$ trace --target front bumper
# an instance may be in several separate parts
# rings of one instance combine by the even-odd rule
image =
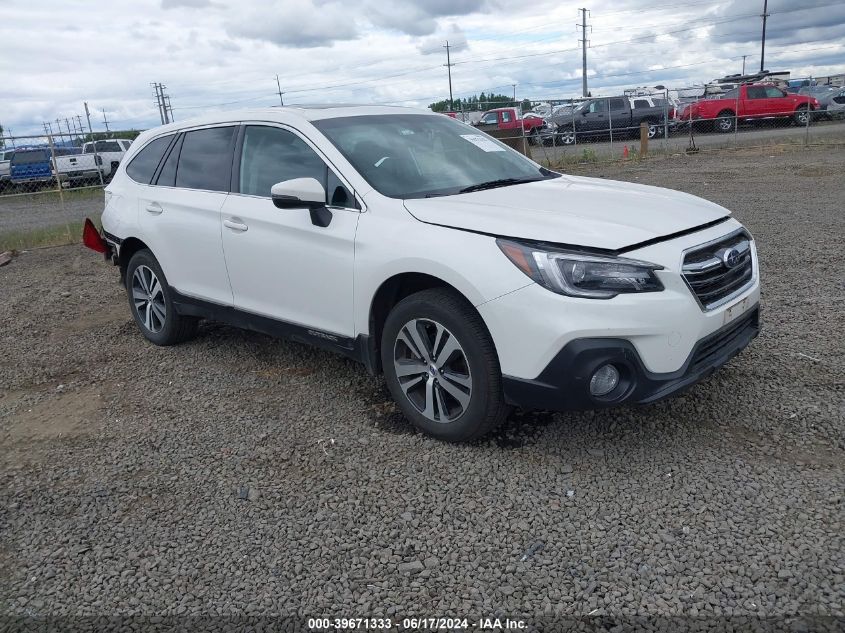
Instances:
[[[653,373],[646,369],[635,347],[628,340],[611,338],[587,338],[570,341],[552,360],[536,379],[524,379],[508,376],[503,377],[504,394],[508,403],[525,408],[555,410],[582,410],[603,408],[625,404],[649,404],[676,394],[710,375],[745,348],[759,334],[759,306],[755,305],[745,314],[699,341],[680,369],[670,373]],[[607,396],[595,397],[590,394],[590,379],[596,370],[607,363],[612,363],[620,373],[619,385]]]

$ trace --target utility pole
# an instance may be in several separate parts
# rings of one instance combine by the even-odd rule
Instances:
[[[163,126],[164,121],[163,119],[163,115],[161,107],[161,101],[158,89],[158,84],[154,82],[150,84],[154,90],[156,103],[157,107],[160,117],[160,122]]]
[[[91,125],[90,114],[87,102],[84,102],[84,106],[89,132],[91,139],[91,144],[95,158],[95,163],[98,168],[98,174],[101,186],[104,186],[102,162],[98,155],[96,142],[94,138],[92,126]]]
[[[743,76],[745,75],[746,61],[746,57],[747,59],[748,55],[743,55],[742,58],[742,70],[741,75]]]
[[[61,129],[61,123],[59,118],[58,118],[55,120],[57,125],[57,133],[59,136],[61,141],[61,137],[63,136]]]
[[[80,115],[76,115],[75,117],[78,127],[80,134],[80,139],[84,138],[84,130]],[[93,136],[91,140],[93,141]]]
[[[582,36],[581,40],[582,46],[582,97],[588,97],[587,71],[587,48],[588,44],[587,35],[587,8],[580,8],[582,22],[576,25],[582,27]]]
[[[761,52],[760,73],[764,72],[765,68],[765,51],[766,29],[767,16],[768,18],[770,14],[767,13],[767,0],[764,0],[764,4],[763,13],[761,16],[763,21],[762,32],[761,48]]]
[[[170,100],[170,95],[164,95],[165,103],[165,113],[169,115],[168,122],[172,122],[176,120],[173,115],[172,106]]]
[[[72,134],[69,121],[68,118],[64,119],[68,134],[69,139],[72,143]]]
[[[164,90],[165,86],[160,83],[153,83],[152,86],[154,87],[157,104],[159,111],[161,123],[163,125],[171,122],[168,113],[168,107]]]
[[[450,60],[450,46],[448,40],[447,40],[444,47],[446,50],[447,58],[447,62],[446,66],[448,71],[449,91],[449,111],[454,111],[453,100],[452,85],[451,74],[451,70],[452,64]]]
[[[280,105],[284,106],[283,99],[283,94],[284,94],[281,90],[279,77],[277,73],[275,76],[277,84],[279,99],[280,97]]]
[[[514,105],[516,105],[516,85],[518,84],[511,84],[513,89],[513,97]]]
[[[107,122],[106,111],[104,110],[102,111],[104,124],[106,133],[109,133],[108,120]]]

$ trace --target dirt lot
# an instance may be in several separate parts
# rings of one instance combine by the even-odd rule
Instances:
[[[0,271],[0,443],[0,613],[22,615],[159,614],[346,616],[521,616],[650,615],[696,617],[700,623],[746,614],[770,623],[789,616],[845,616],[845,462],[845,348],[845,281],[843,277],[845,150],[824,148],[810,151],[723,153],[587,168],[578,172],[682,189],[731,207],[758,239],[764,287],[763,332],[752,346],[709,380],[676,399],[645,408],[576,414],[515,413],[502,431],[476,445],[447,445],[416,434],[394,410],[379,379],[370,378],[360,366],[327,353],[210,323],[192,343],[164,350],[144,343],[132,322],[115,270],[78,245],[24,253]],[[837,627],[833,620],[821,620],[809,630]]]

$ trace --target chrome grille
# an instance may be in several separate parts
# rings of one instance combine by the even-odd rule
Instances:
[[[683,277],[704,310],[712,310],[726,303],[746,290],[753,283],[755,276],[750,235],[743,228],[729,235],[690,250],[685,253],[682,270]]]

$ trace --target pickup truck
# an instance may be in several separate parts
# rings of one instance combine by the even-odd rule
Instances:
[[[16,149],[12,155],[10,162],[10,180],[13,185],[47,183],[52,182],[54,175],[50,147],[32,147]],[[78,148],[55,147],[54,150],[57,157],[62,156],[73,155],[78,152]]]
[[[540,136],[540,133],[544,126],[543,118],[532,116],[523,117],[517,107],[504,107],[487,111],[482,116],[479,122],[474,125],[482,131],[495,130],[515,130],[514,136],[520,136],[524,133],[531,144],[536,144]]]
[[[103,181],[108,181],[113,174],[132,142],[124,139],[96,140],[96,154],[94,143],[88,142],[83,145],[81,154],[57,158],[56,162],[60,181],[67,186],[88,183],[96,184],[100,181],[98,172],[102,173]]]
[[[11,158],[14,153],[15,149],[0,149],[0,190],[5,188],[11,183],[10,168],[10,162]]]
[[[798,125],[806,125],[812,112],[819,109],[819,101],[811,96],[787,93],[772,84],[750,84],[739,86],[723,94],[721,98],[701,100],[687,105],[678,113],[678,122],[687,125],[691,124],[699,128],[708,128],[724,133],[732,132],[738,121],[750,121],[779,118],[791,119]]]
[[[549,122],[547,128],[553,128],[552,134],[561,144],[568,145],[574,144],[579,138],[610,135],[617,136],[638,136],[641,122],[646,122],[648,126],[648,138],[654,138],[660,134],[664,126],[664,119],[671,118],[672,112],[663,99],[649,96],[618,96],[587,100],[567,116],[553,117]],[[549,134],[545,133],[543,140],[549,145]]]

